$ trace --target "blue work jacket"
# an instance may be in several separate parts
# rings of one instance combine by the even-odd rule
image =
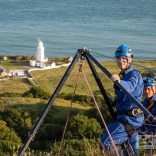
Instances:
[[[148,110],[150,111],[152,115],[156,116],[156,94],[155,94],[151,97],[153,98],[147,99],[145,99],[143,103],[144,107],[146,107],[147,108],[152,102],[153,104],[150,109]],[[153,102],[154,102],[155,103],[153,103]]]
[[[143,91],[143,86],[144,88],[142,77],[139,71],[133,69],[130,65],[124,73],[123,76],[120,81],[120,84],[128,90],[137,100],[141,102]],[[115,91],[117,98],[115,107],[116,107],[118,113],[120,114],[128,112],[128,111],[133,109],[137,107],[137,106],[131,99],[131,98],[126,95],[123,90],[122,90],[116,86],[115,87]]]
[[[149,110],[153,116],[154,115],[156,118],[156,94],[154,94],[152,98],[148,99],[145,99],[143,103],[144,107],[148,108],[148,107],[151,103],[152,105],[149,109]],[[145,127],[143,128],[149,132],[156,132],[156,121],[151,118],[151,121],[149,117],[149,121],[148,119],[145,123]]]

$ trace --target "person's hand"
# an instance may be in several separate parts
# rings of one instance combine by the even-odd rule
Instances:
[[[150,123],[154,122],[155,120],[152,116],[148,115],[146,120]],[[154,117],[155,117],[155,116],[154,115]]]
[[[117,74],[113,74],[111,77],[111,80],[114,82],[118,81],[119,83],[120,81],[120,79],[118,75]]]

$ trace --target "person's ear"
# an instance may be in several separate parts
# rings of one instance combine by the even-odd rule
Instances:
[[[132,57],[130,57],[132,56],[128,57],[128,63],[131,63],[132,61]]]

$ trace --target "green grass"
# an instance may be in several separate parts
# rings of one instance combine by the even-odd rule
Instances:
[[[42,71],[33,71],[32,74],[35,78],[37,82],[38,82],[40,86],[50,93],[52,93],[61,79],[67,68],[68,67],[60,67],[62,68]],[[62,92],[67,93],[71,93],[75,90],[74,89],[76,82],[78,73],[78,69],[79,67],[77,63],[69,76],[66,82],[61,91]],[[78,85],[76,91],[77,94],[84,95],[90,95],[88,88],[82,74],[82,72],[79,77]],[[83,66],[83,70],[88,80],[90,85],[93,90],[93,92],[98,90],[98,88],[90,70],[88,67],[89,66],[85,63]],[[104,74],[98,70],[100,76],[105,85],[106,89],[109,89],[110,87],[110,83],[112,87],[112,84]]]
[[[15,109],[21,111],[31,112],[34,116],[34,120],[39,116],[47,104],[48,100],[44,100],[37,98],[12,97],[0,97],[0,111],[6,110],[10,110]],[[58,69],[53,69],[42,71],[33,71],[32,74],[34,76],[40,87],[44,89],[51,94],[52,94],[61,79],[67,68],[68,67],[62,67]],[[51,108],[46,117],[45,122],[54,123],[54,125],[56,120],[60,125],[64,125],[64,121],[68,114],[69,109],[71,102],[66,100],[57,98]],[[27,91],[32,87],[32,83],[25,79],[10,79],[12,80],[0,81],[0,94],[7,92],[12,93],[17,93],[22,94]],[[61,91],[65,93],[73,93],[77,77],[79,67],[77,63],[69,76],[66,82]],[[84,62],[83,66],[83,70],[88,80],[93,92],[97,92],[99,90],[92,74],[86,62]],[[107,76],[103,72],[96,68],[98,72],[104,86],[108,93],[112,95],[114,94],[113,88],[113,84]],[[91,95],[88,88],[81,72],[76,91],[76,94],[83,95]],[[3,65],[7,70],[16,69],[23,69],[27,63],[17,62],[3,61]],[[76,103],[73,103],[72,108],[72,115],[77,114],[77,113],[82,114],[86,112],[90,107],[88,106]],[[103,61],[102,64],[112,73],[119,73],[119,70],[116,65],[116,61]],[[156,61],[154,60],[152,61],[135,61],[134,63],[150,68],[154,69],[156,66]],[[141,74],[152,72],[138,67],[135,69],[141,70]]]
[[[39,71],[35,71],[31,72],[37,82],[38,82],[39,86],[51,94],[52,94],[60,81],[65,72],[67,68],[68,67],[60,67],[62,68]],[[28,80],[24,79],[10,79],[12,80],[0,81],[0,94],[3,93],[7,92],[12,93],[10,92],[22,94],[27,91],[32,87],[32,83]],[[79,67],[78,63],[76,63],[74,68],[68,78],[65,84],[61,90],[61,92],[66,93],[73,93],[75,85],[76,85],[76,81],[78,73]],[[84,61],[83,66],[83,70],[87,78],[93,93],[99,91],[98,87],[90,70],[86,61]],[[100,69],[96,67],[98,73],[106,90],[109,94],[114,95],[113,87],[113,83],[111,81]],[[91,95],[81,72],[80,74],[76,90],[76,94],[83,95]],[[3,66],[8,70],[18,68],[22,68],[28,63],[24,62],[20,62],[12,63],[12,62],[8,60],[9,61],[3,61]],[[102,64],[112,73],[119,73],[119,69],[117,68],[116,63],[115,61],[102,61]],[[134,61],[135,64],[141,65],[146,67],[149,68],[155,69],[156,65],[156,61],[154,60],[148,61],[142,60],[140,61]],[[142,74],[151,72],[151,71],[143,69],[139,67],[135,66],[137,68],[136,69],[140,70]],[[16,99],[14,100],[18,103],[22,102]],[[31,101],[28,100],[28,104],[30,101],[31,104],[32,99],[31,98]],[[5,101],[5,105],[6,104],[10,102]],[[22,97],[21,100],[23,99]]]
[[[50,93],[52,93],[61,79],[67,68],[68,67],[61,67],[63,68],[47,70],[43,71],[33,71],[32,74],[35,78],[37,82],[38,82],[40,86]],[[69,76],[64,86],[61,91],[62,92],[67,93],[71,93],[73,92],[77,77],[79,67],[77,63]],[[83,70],[86,76],[93,91],[94,92],[98,90],[99,90],[92,74],[86,62],[84,62],[83,66]],[[84,79],[82,73],[81,73],[79,78],[77,90],[76,89],[77,94],[84,95],[90,95],[88,88]],[[111,95],[113,91],[113,84],[102,71],[96,68],[102,81],[105,88]],[[103,61],[102,64],[112,73],[119,73],[119,69],[117,68],[116,63],[115,61]],[[145,67],[154,69],[156,65],[156,61],[155,60],[153,61],[136,61],[133,63],[140,65],[145,66]],[[139,67],[135,66],[135,69],[140,70],[142,74],[151,72],[151,71],[143,69]]]
[[[35,105],[36,103],[36,105],[40,104],[44,105],[48,103],[48,100],[44,100],[37,98],[32,98],[16,97],[0,97],[0,105],[5,104],[8,110],[9,109],[10,109],[14,107],[20,106],[19,109],[22,109],[23,105],[25,107],[30,107],[31,110],[31,105]],[[69,108],[71,104],[71,102],[63,99],[56,98],[56,100],[55,100],[53,105],[61,107],[65,107]],[[86,108],[86,110],[90,108],[89,106],[83,105],[76,103],[73,102],[72,104],[72,108],[83,109],[85,110]]]
[[[35,98],[20,98],[16,97],[14,98],[10,97],[12,98],[0,98],[0,102],[2,99],[4,103],[5,101],[5,105],[1,105],[0,103],[0,111],[6,111],[11,110],[9,111],[15,110],[21,112],[28,112],[30,113],[33,120],[33,124],[35,124],[37,120],[41,115],[41,114],[45,108],[48,101]],[[63,126],[64,126],[65,122],[66,119],[69,113],[70,110],[70,117],[77,114],[83,114],[91,107],[84,106],[80,104],[74,103],[72,105],[71,109],[69,109],[71,104],[71,102],[61,99],[56,99],[49,110],[42,125],[42,126],[47,123],[48,124],[59,124]]]
[[[4,67],[5,67],[6,70],[22,69],[24,69],[25,66],[29,66],[29,62],[27,61],[23,61],[9,60],[3,61],[5,60],[1,61],[0,60],[0,65]]]
[[[0,94],[6,92],[12,93],[10,92],[19,93],[21,94],[29,90],[32,86],[27,79],[9,79],[11,80],[6,80],[0,81]]]

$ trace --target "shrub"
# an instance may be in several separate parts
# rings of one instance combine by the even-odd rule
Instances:
[[[6,125],[6,122],[1,120],[0,121],[0,152],[9,153],[11,153],[13,148],[16,147],[21,146],[21,141],[19,137],[17,135],[14,130],[9,129]]]
[[[36,150],[46,150],[50,148],[52,142],[57,141],[55,140],[60,140],[63,132],[62,133],[63,129],[63,126],[59,124],[43,124],[40,128],[37,134],[36,135],[35,139],[32,145],[31,144],[31,148],[35,149]]]
[[[89,119],[87,116],[81,115],[78,115],[74,116],[71,120],[69,124],[69,129],[67,133],[67,137],[69,138],[76,139],[82,139],[82,137],[89,138],[89,139],[94,138],[98,138],[102,133],[102,129],[100,125],[97,121],[96,119],[92,118]]]
[[[93,105],[93,100],[91,96],[84,95],[80,95],[76,94],[75,93],[74,98],[72,93],[64,94],[66,93],[62,93],[58,95],[60,96],[59,97],[64,99],[67,100],[73,100],[74,102],[83,103],[89,105]]]
[[[10,127],[15,127],[16,125],[20,126],[24,126],[24,121],[22,117],[21,118],[21,113],[19,111],[13,110],[11,111],[6,111],[2,113],[2,117],[4,121],[5,120]]]
[[[59,143],[56,143],[52,145],[51,149],[51,153],[53,153],[53,155],[58,155],[59,149],[61,150],[59,154],[65,156],[80,156],[84,155],[82,156],[96,155],[100,155],[99,140],[98,141],[93,139],[81,139],[83,140],[75,139],[72,139],[68,140],[64,140],[63,145],[61,148],[62,149],[60,149],[60,145]]]
[[[13,128],[19,136],[23,139],[25,139],[25,137],[27,133],[27,132],[32,126],[32,120],[30,114],[26,112],[22,112],[24,113],[14,110],[10,111],[7,111],[2,113],[1,116],[3,120],[5,120],[8,126]]]
[[[29,97],[33,96],[35,98],[48,99],[49,99],[50,96],[49,93],[46,92],[46,91],[39,87],[32,87],[31,89],[23,94],[24,97]]]

